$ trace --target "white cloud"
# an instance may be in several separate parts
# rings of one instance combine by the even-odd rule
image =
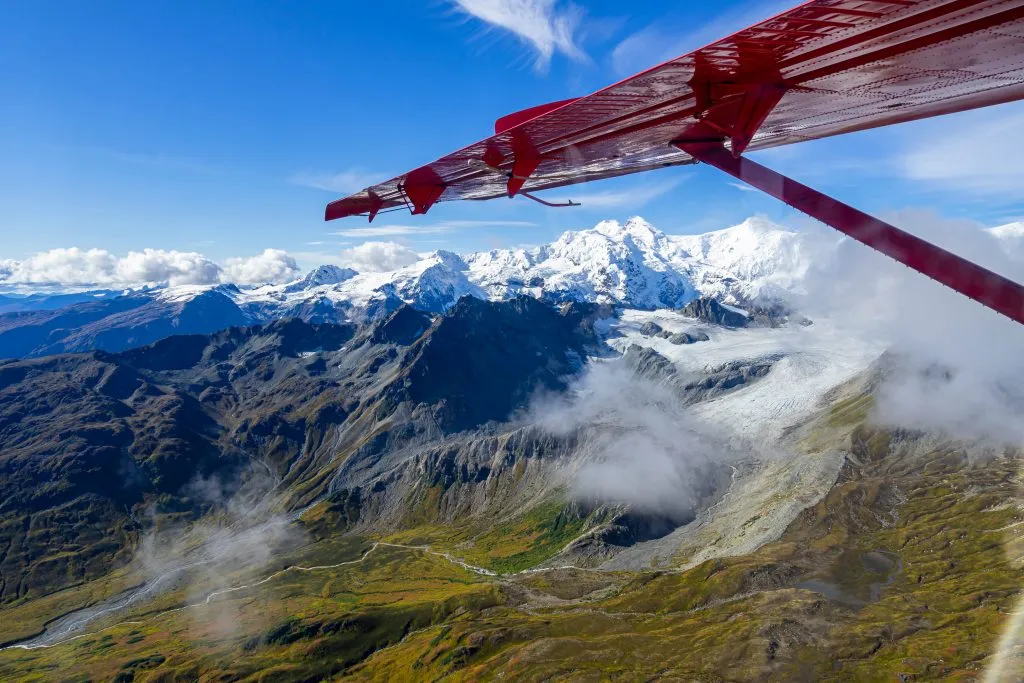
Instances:
[[[395,270],[419,261],[420,257],[417,253],[405,246],[395,242],[370,241],[342,251],[342,262],[359,272],[382,272]]]
[[[743,183],[735,182],[727,182],[727,184],[738,190],[746,192],[758,192],[758,190],[749,185]]]
[[[563,4],[556,0],[452,0],[453,4],[463,12],[484,22],[490,26],[510,32],[536,52],[535,69],[545,71],[556,51],[575,61],[586,61],[587,57],[578,44],[577,33],[584,12],[572,2]]]
[[[219,282],[221,273],[218,265],[201,254],[193,252],[168,251],[148,248],[140,252],[130,252],[123,258],[117,260],[112,276],[115,282],[131,283],[152,282],[167,282],[172,285],[185,284],[213,284]]]
[[[103,249],[84,249],[73,247],[52,249],[21,260],[0,260],[0,285],[13,286],[58,287],[127,287],[161,283],[173,285],[208,285],[221,283],[256,284],[286,281],[295,277],[299,272],[295,259],[284,251],[269,249],[253,257],[228,259],[221,265],[200,253],[146,248],[140,251],[132,251],[121,257]]]
[[[1024,185],[1020,182],[1024,175],[1024,138],[1019,134],[1024,128],[1024,107],[1011,105],[1005,108],[976,111],[955,115],[956,126],[950,126],[951,121],[931,121],[919,124],[920,133],[915,137],[899,160],[899,168],[908,179],[932,184],[940,188],[972,192],[1006,202],[1024,199]]]
[[[18,284],[36,283],[57,285],[90,284],[109,284],[114,282],[117,259],[110,252],[100,249],[84,250],[76,247],[52,249],[35,255],[22,261],[7,261],[6,269],[9,273],[3,282]]]
[[[602,191],[586,193],[573,193],[571,189],[563,188],[558,192],[566,192],[564,196],[553,198],[545,197],[546,201],[563,202],[570,200],[581,204],[583,208],[596,209],[602,209],[617,208],[626,206],[638,208],[674,189],[679,185],[681,181],[675,180],[666,182],[656,183],[619,191]]]
[[[558,397],[539,397],[530,408],[530,419],[546,431],[561,436],[577,434],[586,457],[570,488],[574,497],[595,503],[629,504],[641,512],[690,516],[702,494],[706,494],[708,474],[714,463],[726,462],[733,457],[724,440],[689,415],[678,397],[668,386],[637,376],[621,363],[593,364],[575,382],[572,390]]]
[[[352,168],[337,173],[304,171],[294,174],[289,181],[293,184],[323,190],[339,194],[352,194],[382,182],[392,177],[388,174],[371,172],[361,168]]]
[[[961,437],[1004,440],[1016,443],[1024,441],[1024,363],[1019,349],[1024,348],[1024,327],[852,240],[843,239],[837,249],[815,253],[803,287],[807,297],[796,306],[813,320],[828,318],[845,327],[850,337],[882,340],[906,357],[899,362],[900,372],[894,373],[879,389],[876,419],[888,424],[948,431]],[[999,240],[970,221],[951,220],[921,211],[907,211],[888,217],[891,222],[965,258],[1019,282],[1024,280],[1024,263],[1012,261],[1002,250]]]
[[[284,282],[294,279],[301,273],[295,259],[285,251],[277,249],[266,249],[260,254],[252,257],[242,258],[230,258],[226,260],[222,275],[223,280],[240,284],[261,284],[269,282]]]

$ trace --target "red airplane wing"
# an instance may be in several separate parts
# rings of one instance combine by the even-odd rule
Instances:
[[[742,153],[1024,98],[1024,0],[812,0],[754,26],[585,97],[538,106],[498,119],[493,136],[410,172],[328,205],[326,219],[365,214],[372,221],[379,211],[407,206],[413,214],[425,214],[436,201],[496,198],[699,161],[729,173],[896,260],[1017,321],[1024,324],[1024,287],[743,157]]]
[[[406,206],[415,214],[426,213],[435,202],[462,199],[490,199],[693,162],[694,158],[674,144],[722,140],[735,154],[1024,98],[1024,0],[813,0],[728,37],[584,97],[538,106],[498,119],[494,135],[405,174],[327,205],[326,219],[365,214],[372,219],[379,211]]]

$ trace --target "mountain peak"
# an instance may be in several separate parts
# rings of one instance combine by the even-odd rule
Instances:
[[[656,228],[640,216],[629,218],[624,225],[615,220],[603,220],[594,227],[593,231],[615,241],[623,241],[626,237],[630,237],[637,242],[648,245],[652,244],[660,238],[664,237],[664,233]]]
[[[345,268],[329,264],[319,266],[310,272],[302,279],[286,287],[286,291],[291,292],[300,291],[318,286],[338,284],[356,276],[357,272],[350,268]]]
[[[428,258],[428,260],[436,260],[437,263],[442,264],[453,270],[460,271],[466,270],[469,267],[464,259],[457,253],[447,250],[442,250],[433,251]]]

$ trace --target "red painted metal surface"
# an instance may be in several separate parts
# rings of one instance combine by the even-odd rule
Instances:
[[[720,142],[677,142],[687,154],[763,191],[793,207],[911,268],[1024,325],[1024,287],[998,274],[981,267],[954,254],[776,172],[747,158],[735,158]]]
[[[579,98],[571,98],[564,100],[538,105],[533,107],[509,114],[496,120],[494,125],[495,135],[499,135],[528,121],[574,101]]]
[[[536,107],[498,119],[495,135],[426,165],[437,177],[414,210],[423,213],[436,201],[496,198],[692,162],[692,157],[670,144],[686,131],[700,130],[727,142],[734,152],[762,149],[1024,98],[1024,0],[813,0],[585,97]],[[380,199],[377,211],[400,207],[407,202],[398,186],[409,186],[412,174],[400,176],[328,205],[327,219],[374,213],[370,190]],[[516,155],[524,140],[536,154]]]
[[[407,174],[400,188],[411,205],[411,215],[426,214],[432,205],[438,200],[444,191],[446,186],[442,178],[429,166],[425,166]]]
[[[512,197],[519,192],[532,175],[537,169],[541,161],[541,156],[528,136],[518,131],[512,133],[511,146],[511,153],[513,161],[506,188],[508,196]]]

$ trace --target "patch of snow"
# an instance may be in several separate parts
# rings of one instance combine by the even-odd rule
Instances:
[[[781,438],[787,427],[803,422],[818,409],[826,393],[867,369],[887,347],[883,340],[865,340],[862,335],[854,335],[826,319],[818,320],[811,326],[786,326],[778,328],[746,328],[732,329],[709,325],[699,326],[710,337],[710,341],[689,345],[675,345],[659,337],[646,337],[640,333],[640,327],[651,320],[672,333],[694,329],[694,321],[670,310],[650,311],[630,310],[624,312],[616,330],[621,336],[611,338],[608,343],[622,353],[632,344],[653,349],[674,363],[682,374],[704,373],[733,361],[754,361],[778,357],[768,374],[757,381],[692,407],[693,412],[709,424],[714,424],[747,442],[775,442]]]

